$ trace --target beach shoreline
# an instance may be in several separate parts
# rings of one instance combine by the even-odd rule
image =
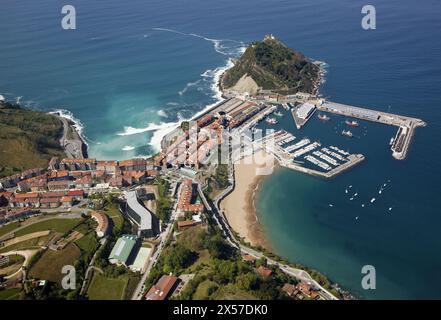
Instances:
[[[262,151],[251,156],[244,158],[240,163],[234,164],[235,188],[220,204],[221,209],[224,213],[227,220],[232,229],[246,242],[250,243],[253,246],[260,246],[270,251],[273,249],[266,236],[263,225],[259,220],[256,205],[260,186],[268,175],[263,175],[258,173],[259,169],[263,167],[260,160],[264,158],[274,160],[272,156]]]

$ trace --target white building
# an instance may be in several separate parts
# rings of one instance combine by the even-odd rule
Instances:
[[[138,227],[138,236],[142,236],[149,237],[153,236],[156,232],[158,222],[156,216],[152,212],[142,205],[138,199],[137,192],[135,191],[127,191],[126,194],[126,206],[125,210],[128,216]]]
[[[297,116],[298,118],[306,120],[312,114],[316,107],[313,104],[309,103],[305,103],[298,107],[298,108],[296,111]]]

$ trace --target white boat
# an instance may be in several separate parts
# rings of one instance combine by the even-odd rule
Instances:
[[[275,113],[274,111],[274,115],[279,116],[277,117],[282,117],[283,115],[284,114],[278,111],[276,111]]]
[[[357,127],[359,126],[358,122],[354,120],[353,121],[349,121],[347,120],[346,119],[345,124],[352,127]]]
[[[389,145],[392,146],[394,142],[394,138],[393,136],[390,140],[390,141]]]
[[[343,135],[349,137],[353,137],[353,135],[351,131],[349,130],[345,131],[344,129],[341,133]]]
[[[375,202],[376,198],[372,198],[370,201],[371,203]]]
[[[329,207],[333,207],[333,204],[329,204]]]
[[[318,117],[320,120],[325,121],[329,121],[330,119],[331,118],[324,114],[319,114]]]
[[[270,124],[274,125],[278,123],[277,119],[269,117],[264,120],[269,124]]]

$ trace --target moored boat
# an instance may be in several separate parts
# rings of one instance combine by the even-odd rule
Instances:
[[[324,114],[319,114],[318,117],[320,120],[325,121],[329,121],[330,119],[331,118]]]
[[[353,135],[351,131],[349,130],[345,131],[344,129],[342,132],[342,135],[349,137],[352,137]]]
[[[352,127],[358,127],[359,125],[359,123],[357,121],[353,120],[351,121],[347,120],[346,119],[345,124]]]
[[[274,125],[278,123],[277,119],[269,117],[264,120],[269,124],[270,124]]]

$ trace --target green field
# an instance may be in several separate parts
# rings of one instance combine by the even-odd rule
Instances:
[[[95,274],[89,286],[87,293],[90,300],[120,300],[124,299],[125,291],[128,281],[128,277],[118,278],[108,278],[104,276],[99,274]]]
[[[29,278],[43,279],[58,282],[63,278],[64,274],[61,273],[62,267],[66,265],[72,265],[81,257],[81,253],[79,249],[72,243],[68,245],[63,250],[55,251],[47,249],[40,258],[31,268],[29,274]]]
[[[18,222],[12,222],[14,223],[10,223],[1,227],[0,228],[0,237],[12,231],[18,227],[19,227],[20,223]]]
[[[94,231],[88,233],[80,239],[76,241],[75,242],[76,245],[88,256],[92,255],[95,251],[97,247],[97,242]]]
[[[63,234],[72,229],[79,223],[83,220],[79,218],[77,219],[53,219],[40,222],[34,224],[24,228],[16,232],[15,235],[16,237],[39,231],[49,230]]]
[[[114,204],[115,203],[110,203],[105,207],[104,211],[112,221],[113,227],[113,234],[120,234],[118,233],[122,230],[124,223],[124,218],[118,208],[118,205]]]
[[[31,239],[14,244],[0,249],[0,253],[16,250],[31,249],[36,249],[41,247],[42,246],[46,245],[49,240],[53,235],[54,234],[49,234],[49,235],[37,238]]]
[[[0,151],[0,178],[15,173],[28,169],[38,167],[45,167],[52,156],[63,156],[63,151],[59,143],[59,138],[62,131],[62,122],[56,117],[43,112],[27,109],[23,109],[13,105],[0,105]]]
[[[21,289],[15,288],[12,289],[0,290],[0,300],[18,300],[19,298]]]
[[[231,284],[228,284],[225,286],[220,287],[218,291],[212,296],[213,299],[218,300],[255,300],[259,299],[250,293],[239,289],[236,286]]]
[[[219,287],[216,282],[211,281],[209,280],[205,280],[199,284],[193,296],[194,301],[195,300],[207,300],[211,294],[209,290],[214,290],[214,289]]]

